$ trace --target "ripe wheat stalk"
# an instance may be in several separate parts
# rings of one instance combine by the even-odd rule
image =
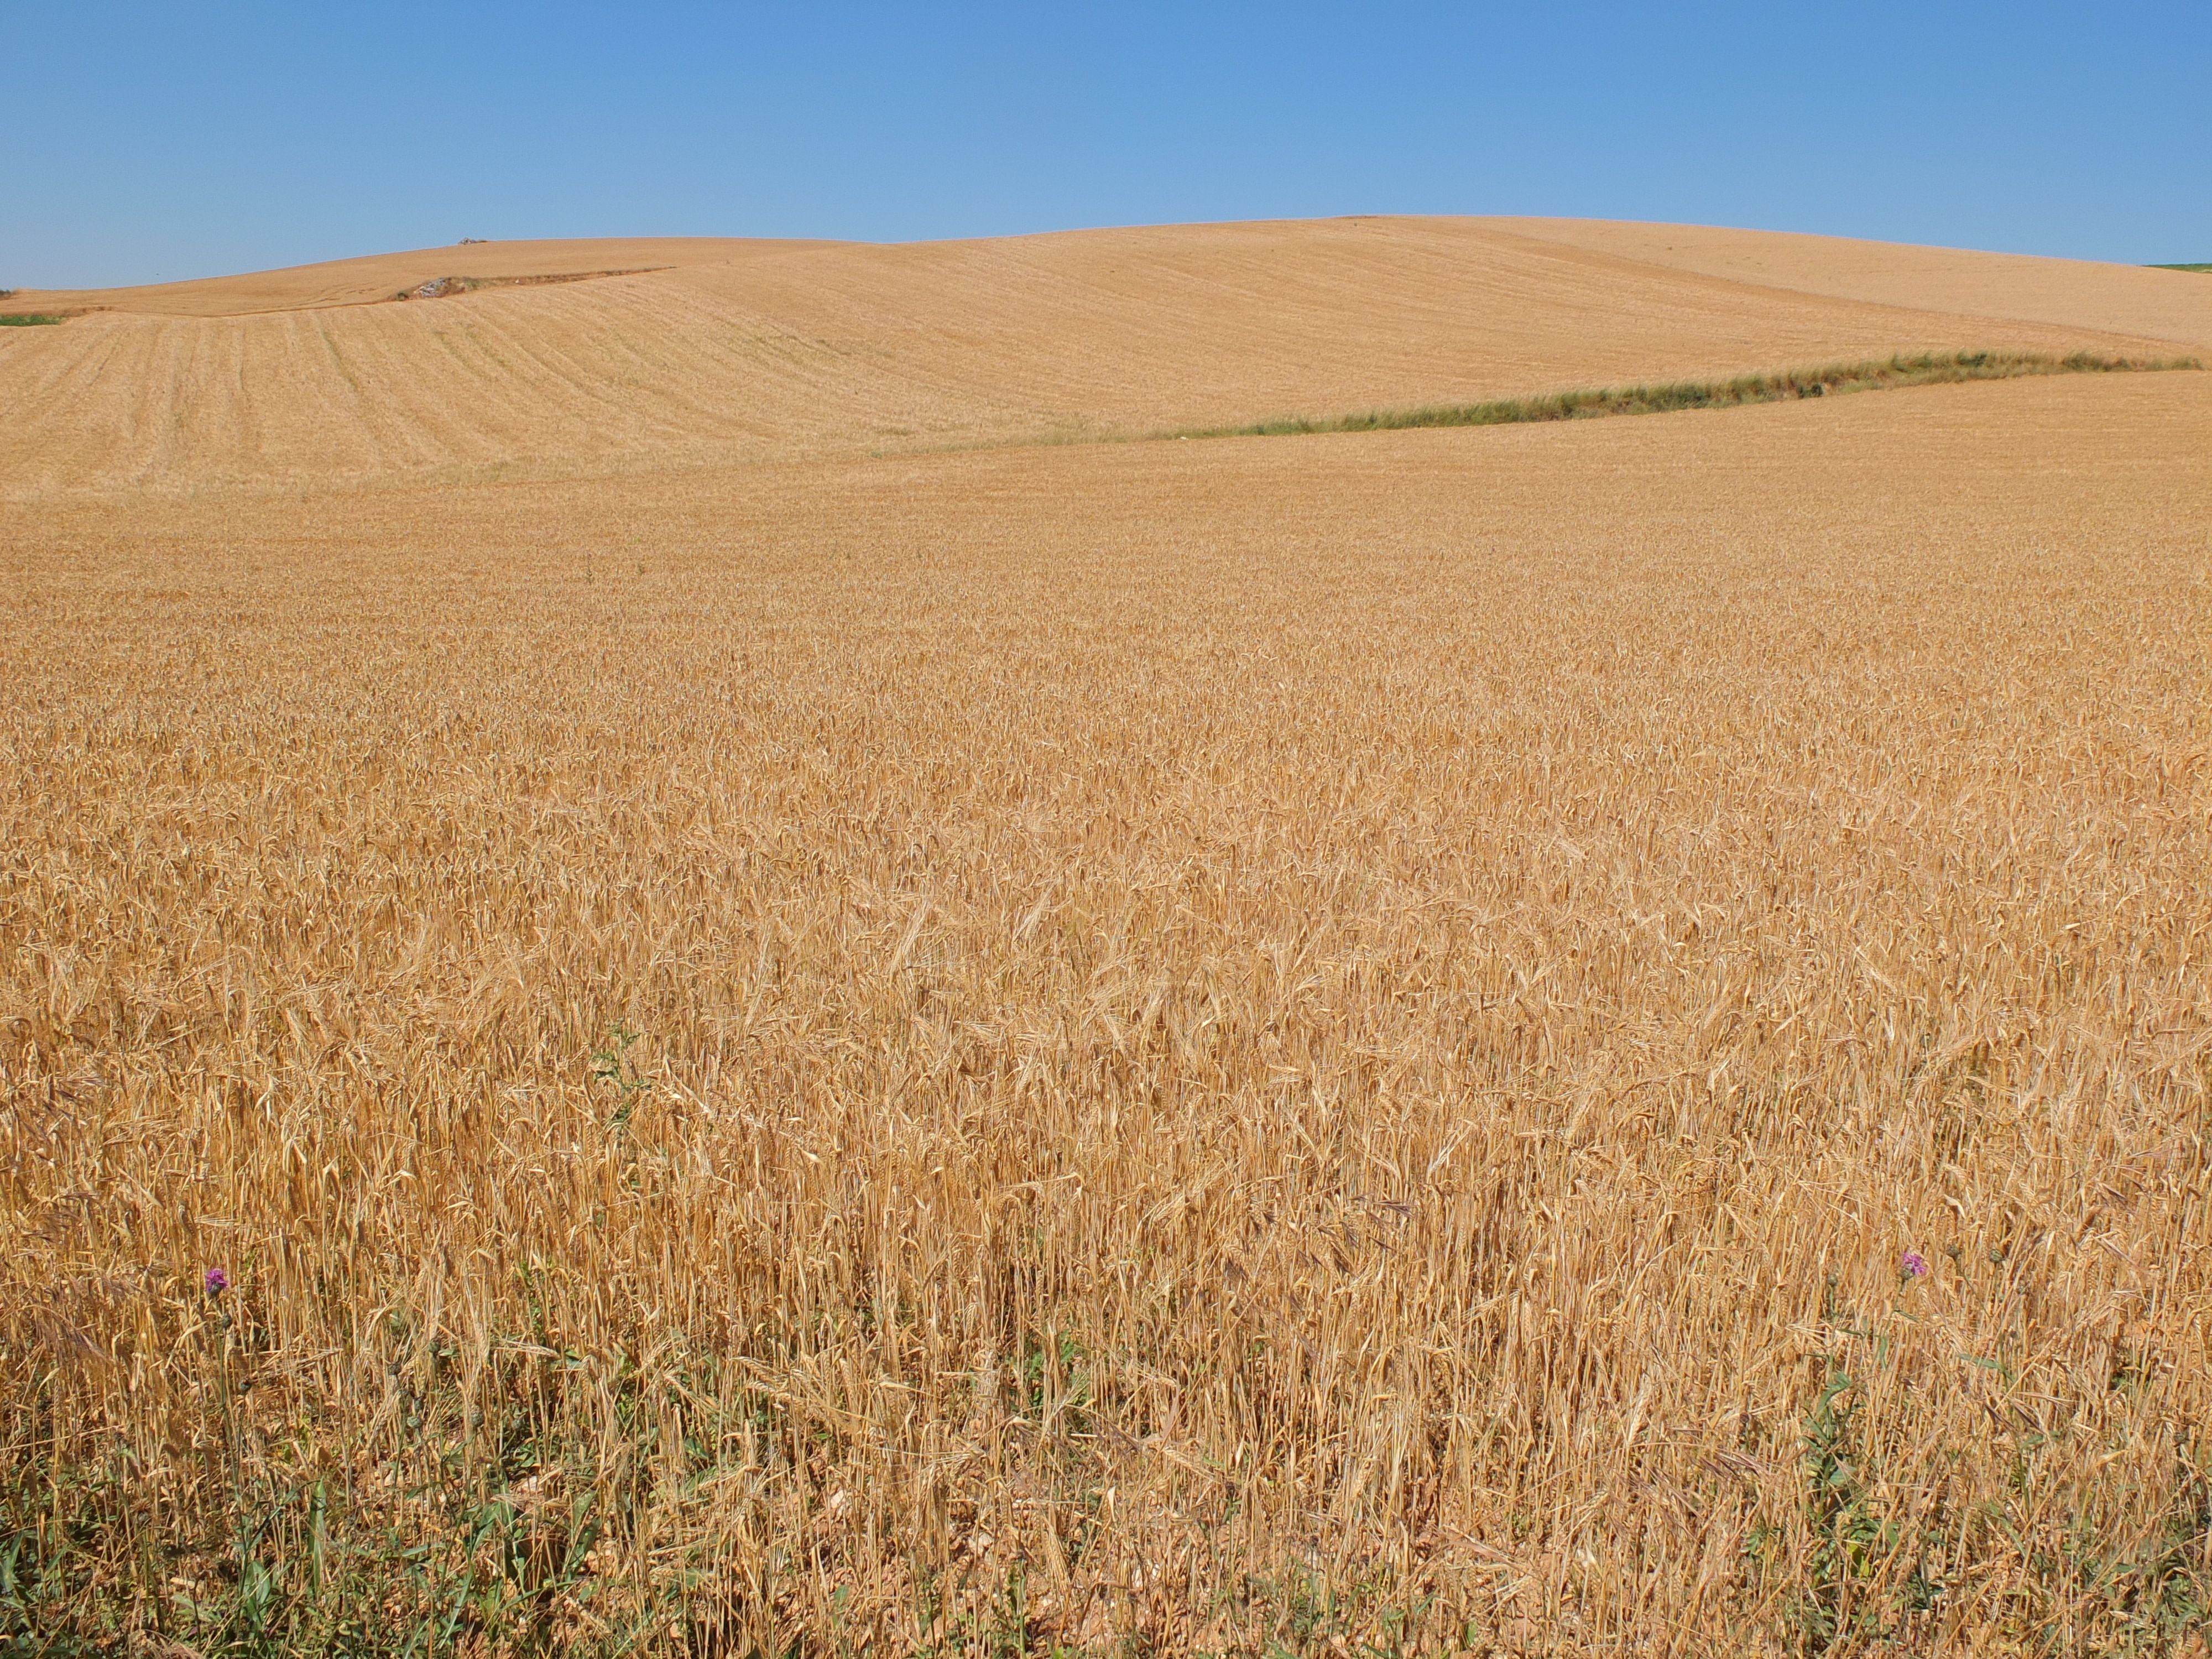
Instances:
[[[1869,1642],[2171,1649],[2204,1613],[2211,1297],[2206,594],[2186,449],[2155,386],[1981,388],[2015,427],[1899,398],[1602,426],[980,456],[658,489],[172,509],[158,568],[128,503],[10,522],[24,558],[0,717],[0,1398],[9,1629],[241,1652],[429,1644],[441,1650],[899,1651],[1858,1650]]]

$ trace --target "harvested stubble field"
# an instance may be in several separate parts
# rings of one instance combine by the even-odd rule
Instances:
[[[55,1651],[1036,1651],[2190,1652],[2212,1601],[2212,389],[2203,374],[2058,376],[1558,425],[1150,443],[1033,444],[1048,399],[1005,393],[999,447],[868,458],[867,415],[653,461],[637,435],[678,418],[642,369],[616,444],[551,392],[532,440],[521,392],[434,455],[376,447],[451,366],[364,386],[353,428],[317,381],[232,353],[241,321],[109,313],[5,343],[0,389],[81,386],[0,431],[8,624],[0,691],[1,1632]],[[1102,430],[1499,395],[1918,349],[2200,352],[2212,337],[2212,287],[2189,275],[1990,264],[1990,308],[1911,314],[1848,291],[1950,256],[1833,244],[1830,292],[1689,272],[1743,301],[1682,313],[1660,227],[1641,265],[1607,249],[1622,325],[1513,286],[1540,228],[1416,224],[1345,330],[1401,332],[1368,361],[1205,355],[1187,381],[1146,383],[1204,328],[1169,284],[1135,352],[1133,287],[1103,301],[1085,417]],[[880,311],[823,334],[819,384],[971,387],[1021,355],[994,300],[963,337],[860,351]],[[327,313],[386,330],[477,307],[504,337],[752,268],[670,261],[672,272]],[[968,274],[1074,259],[1069,238],[941,250],[824,250],[809,302],[930,258]],[[1295,304],[1246,326],[1304,338],[1354,230],[1271,227],[1268,258]],[[1088,257],[1202,279],[1237,230],[1102,235]],[[1461,288],[1516,295],[1472,322],[1425,282],[1456,234]],[[732,370],[713,443],[775,400]],[[312,453],[252,441],[308,410],[329,417]],[[1418,369],[1421,331],[1458,327],[1469,356]],[[1553,327],[1554,362],[1478,355]],[[1265,305],[1229,258],[1219,306]]]

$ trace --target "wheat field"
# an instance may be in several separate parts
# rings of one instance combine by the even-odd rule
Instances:
[[[2202,1653],[2212,1573],[2212,392],[2203,374],[2059,376],[1548,426],[1140,442],[1144,429],[1936,348],[2181,352],[2212,343],[2211,285],[2191,276],[1650,227],[1353,221],[883,249],[672,249],[652,274],[368,304],[438,265],[395,263],[125,305],[0,341],[0,1632],[25,1650],[150,1653]],[[537,261],[580,272],[653,262],[591,244]]]

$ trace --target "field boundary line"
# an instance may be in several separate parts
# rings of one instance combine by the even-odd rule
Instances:
[[[2148,373],[2203,369],[2198,358],[2136,359],[2077,353],[2061,357],[2044,355],[1977,351],[1905,356],[1711,380],[1568,391],[1524,398],[1367,410],[1332,416],[1289,416],[1238,424],[1169,428],[1145,434],[1150,440],[1296,435],[1517,424],[1720,408],[1918,386],[2080,374]]]

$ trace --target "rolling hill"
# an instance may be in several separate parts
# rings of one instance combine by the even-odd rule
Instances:
[[[2212,344],[2212,288],[2180,273],[1751,233],[1557,222],[1375,218],[1093,231],[990,240],[890,246],[655,240],[472,245],[148,289],[18,295],[12,308],[77,313],[63,327],[0,331],[0,489],[18,498],[60,493],[534,477],[1104,436],[1378,406],[1517,396],[1596,385],[1699,377],[1907,351],[1988,349],[2166,356]],[[495,285],[434,300],[395,302],[392,295],[447,275]]]

